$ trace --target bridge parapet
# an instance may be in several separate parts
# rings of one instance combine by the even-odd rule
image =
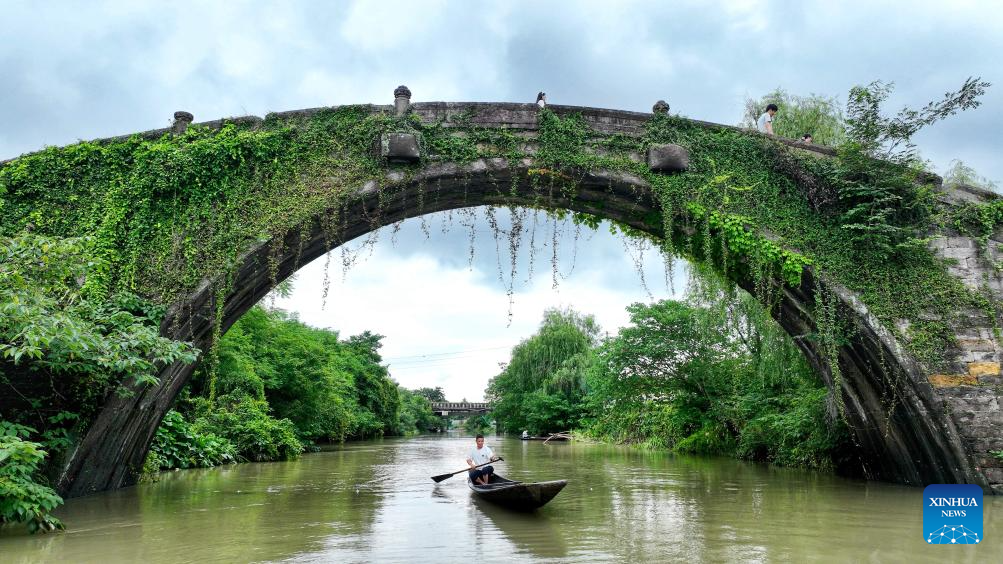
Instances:
[[[467,124],[492,128],[532,131],[539,130],[539,106],[529,103],[470,102],[419,102],[410,104],[410,110],[428,123],[442,122],[443,127],[459,127]],[[119,142],[135,137],[148,140],[157,139],[167,134],[176,134],[191,126],[217,130],[229,125],[251,128],[260,128],[270,123],[308,119],[322,112],[335,110],[349,106],[328,106],[268,113],[264,118],[252,115],[231,117],[192,123],[189,112],[176,112],[184,114],[184,128],[180,129],[175,125],[123,135],[93,139],[88,142],[100,144]],[[655,114],[650,113],[590,107],[552,104],[546,107],[560,116],[579,115],[598,133],[642,136],[646,124]],[[817,154],[831,156],[837,154],[833,148],[820,145],[806,145],[797,140],[776,136],[768,136],[778,142]],[[714,129],[724,129],[754,133],[741,127],[681,117],[677,118],[698,126]],[[360,108],[371,114],[395,114],[398,110],[395,105],[360,104],[349,107]],[[13,157],[0,160],[1,165],[20,157]],[[20,156],[35,154],[31,151]]]
[[[485,413],[490,411],[491,407],[489,403],[483,402],[432,402],[432,412],[443,415],[450,414],[477,413]]]

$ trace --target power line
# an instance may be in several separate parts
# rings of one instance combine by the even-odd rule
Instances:
[[[396,368],[392,365],[389,366],[389,372],[395,372],[413,370],[427,369],[445,366],[455,366],[455,363],[447,361],[439,363],[405,366]]]
[[[511,348],[510,346],[498,346],[500,347],[495,347],[476,349],[471,349],[448,352],[436,353],[430,353],[418,355],[414,355],[388,358],[383,358],[384,362],[390,363],[407,359],[423,359],[431,357],[455,355],[474,352],[478,352]]]
[[[407,366],[448,361],[456,361],[483,358],[487,358],[492,355],[476,354],[468,354],[466,355],[459,355],[451,357],[432,358],[420,360],[414,360],[395,362],[385,363],[392,366]]]

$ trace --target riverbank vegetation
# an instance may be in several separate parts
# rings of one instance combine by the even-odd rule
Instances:
[[[62,528],[62,523],[49,512],[62,503],[62,498],[51,488],[45,485],[38,477],[40,466],[47,454],[41,444],[24,439],[36,430],[30,428],[0,420],[0,526],[10,523],[27,523],[30,532],[41,531],[45,532]]]
[[[0,524],[27,523],[31,531],[48,531],[62,526],[49,512],[63,502],[52,487],[61,460],[67,455],[100,405],[99,401],[111,394],[130,394],[126,385],[155,382],[156,367],[178,361],[192,363],[199,352],[189,345],[159,336],[164,309],[129,292],[98,294],[86,283],[106,267],[100,258],[89,255],[87,238],[61,238],[26,232],[4,239],[0,251],[0,367],[0,382],[7,391],[0,398]],[[221,341],[213,358],[203,364],[157,431],[144,470],[201,467],[240,461],[282,460],[295,457],[315,443],[411,433],[441,425],[424,396],[403,389],[391,380],[379,354],[381,336],[366,333],[343,340],[334,332],[309,327],[283,312],[258,307],[247,313]]]
[[[834,411],[825,387],[794,344],[751,295],[730,288],[710,272],[696,275],[686,301],[667,300],[628,306],[631,324],[619,330],[616,336],[602,339],[593,317],[570,310],[550,310],[545,315],[538,332],[513,349],[512,361],[490,383],[486,394],[494,403],[498,425],[505,431],[535,434],[572,430],[598,440],[673,449],[678,452],[725,455],[777,464],[830,470],[847,433]]]
[[[379,353],[382,337],[368,332],[342,340],[336,332],[307,326],[282,310],[269,310],[259,306],[246,313],[221,340],[217,361],[199,368],[173,411],[169,412],[158,431],[145,467],[146,471],[207,466],[239,461],[267,461],[292,459],[315,444],[383,436],[415,434],[441,425],[432,413],[429,401],[424,395],[401,388],[390,377]]]
[[[0,362],[0,383],[6,387],[0,398],[0,523],[27,523],[31,531],[49,531],[62,525],[48,512],[63,501],[50,486],[55,468],[53,461],[60,460],[78,439],[82,424],[96,412],[99,400],[112,393],[126,393],[123,384],[155,382],[156,366],[177,361],[193,362],[197,351],[189,345],[158,336],[162,309],[127,291],[101,296],[87,290],[85,283],[104,268],[103,261],[87,257],[88,239],[51,237],[25,231],[3,240],[0,249]]]

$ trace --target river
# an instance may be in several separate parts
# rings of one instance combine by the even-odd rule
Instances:
[[[519,480],[569,479],[568,487],[536,514],[513,513],[472,498],[462,474],[436,485],[429,477],[462,468],[472,437],[425,436],[354,443],[289,462],[239,465],[164,473],[157,482],[68,501],[56,514],[67,524],[67,532],[32,536],[8,529],[0,537],[0,563],[54,562],[332,562],[890,562],[1003,562],[1003,498],[984,498],[985,543],[977,546],[929,546],[923,541],[922,489],[852,480],[810,472],[745,463],[728,459],[688,457],[608,445],[526,442],[511,438],[489,437],[487,443],[506,459],[494,465],[501,475]]]

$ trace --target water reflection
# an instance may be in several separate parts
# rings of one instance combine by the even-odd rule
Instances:
[[[922,489],[846,480],[797,470],[771,468],[724,459],[694,458],[601,445],[555,444],[504,439],[488,441],[506,460],[495,467],[508,478],[529,481],[568,479],[568,487],[536,514],[513,513],[472,496],[462,473],[436,485],[429,477],[460,468],[473,440],[469,438],[422,437],[353,444],[286,463],[252,464],[164,474],[157,483],[70,501],[56,513],[71,527],[66,533],[32,537],[9,529],[0,534],[0,561],[7,562],[321,562],[514,562],[537,561],[561,562],[664,561],[727,562],[799,561],[936,562],[948,557],[960,562],[1003,561],[1003,499],[986,497],[984,545],[968,547],[928,547],[922,540]]]
[[[472,501],[468,513],[470,521],[478,524],[476,531],[485,521],[503,534],[518,549],[518,553],[550,558],[563,557],[568,554],[567,542],[560,527],[554,524],[549,514],[544,511],[532,513],[512,511],[471,496]]]

